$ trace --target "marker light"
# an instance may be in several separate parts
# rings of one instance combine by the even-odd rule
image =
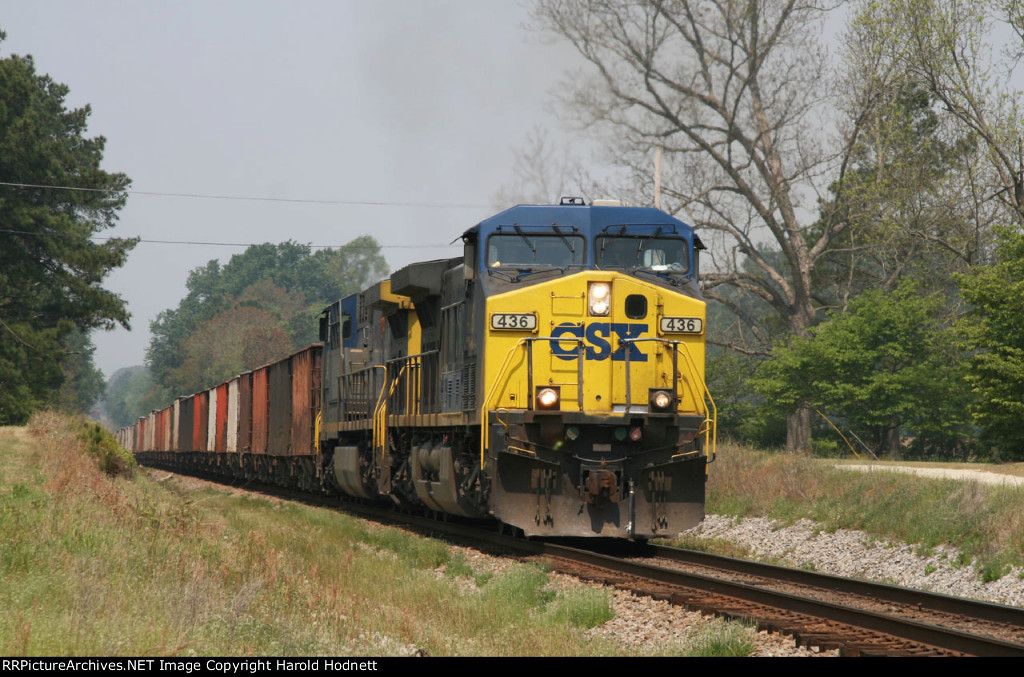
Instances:
[[[591,282],[588,287],[589,307],[589,312],[591,316],[605,316],[609,315],[610,307],[610,284],[606,282]]]
[[[557,409],[559,404],[560,398],[559,388],[547,386],[548,387],[539,387],[536,394],[536,405],[538,409]]]
[[[637,442],[641,440],[643,434],[642,427],[636,426],[630,429],[629,437],[633,442]]]

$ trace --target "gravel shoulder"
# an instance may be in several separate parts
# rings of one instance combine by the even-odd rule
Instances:
[[[923,555],[919,547],[899,542],[875,539],[859,531],[847,530],[826,531],[812,521],[804,519],[790,525],[784,525],[769,519],[748,517],[742,519],[709,514],[702,524],[685,533],[695,537],[724,539],[744,546],[761,557],[793,567],[809,567],[820,572],[881,582],[939,593],[1017,606],[1024,606],[1024,569],[1013,568],[999,580],[983,583],[974,567],[958,563],[959,551],[953,547],[940,546]]]

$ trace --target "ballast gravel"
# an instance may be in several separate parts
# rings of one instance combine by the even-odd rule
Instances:
[[[760,558],[787,566],[812,568],[820,572],[875,581],[951,595],[1024,607],[1024,570],[1014,567],[998,580],[984,582],[974,564],[964,564],[956,548],[941,546],[928,550],[898,542],[874,539],[859,531],[847,530],[827,531],[808,519],[786,525],[767,518],[737,518],[708,514],[702,524],[686,532],[687,536],[724,540],[743,546]],[[669,642],[683,642],[694,630],[711,621],[697,613],[684,611],[665,602],[636,597],[618,590],[615,594],[616,618],[590,631],[636,649],[655,648]],[[755,656],[836,656],[836,651],[818,652],[795,644],[790,637],[758,632],[755,638]]]
[[[759,556],[787,566],[812,568],[817,571],[847,577],[853,577],[905,587],[1017,606],[1024,606],[1024,569],[1012,568],[996,581],[984,582],[973,564],[963,564],[960,551],[952,547],[940,546],[927,550],[900,542],[872,539],[860,531],[846,530],[826,531],[810,520],[801,520],[789,525],[783,525],[769,519],[748,517],[740,519],[709,514],[702,524],[686,532],[688,536],[723,539],[746,547]]]

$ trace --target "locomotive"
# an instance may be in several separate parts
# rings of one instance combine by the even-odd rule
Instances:
[[[320,344],[185,398],[119,432],[122,442],[142,463],[255,479],[472,518],[492,517],[531,536],[646,538],[675,534],[702,521],[707,470],[715,452],[715,409],[704,379],[706,310],[696,281],[702,243],[691,227],[657,209],[564,197],[559,205],[518,205],[481,222],[463,233],[464,256],[410,264],[379,283],[328,306],[320,317]]]

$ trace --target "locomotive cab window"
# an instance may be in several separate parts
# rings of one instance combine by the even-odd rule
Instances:
[[[529,269],[542,267],[563,268],[583,265],[585,250],[584,238],[576,235],[548,233],[540,234],[534,233],[496,234],[488,239],[487,264],[491,268],[508,267],[522,269]]]
[[[597,266],[602,269],[645,270],[670,274],[688,273],[690,269],[690,254],[688,242],[684,238],[622,235],[597,237]]]

